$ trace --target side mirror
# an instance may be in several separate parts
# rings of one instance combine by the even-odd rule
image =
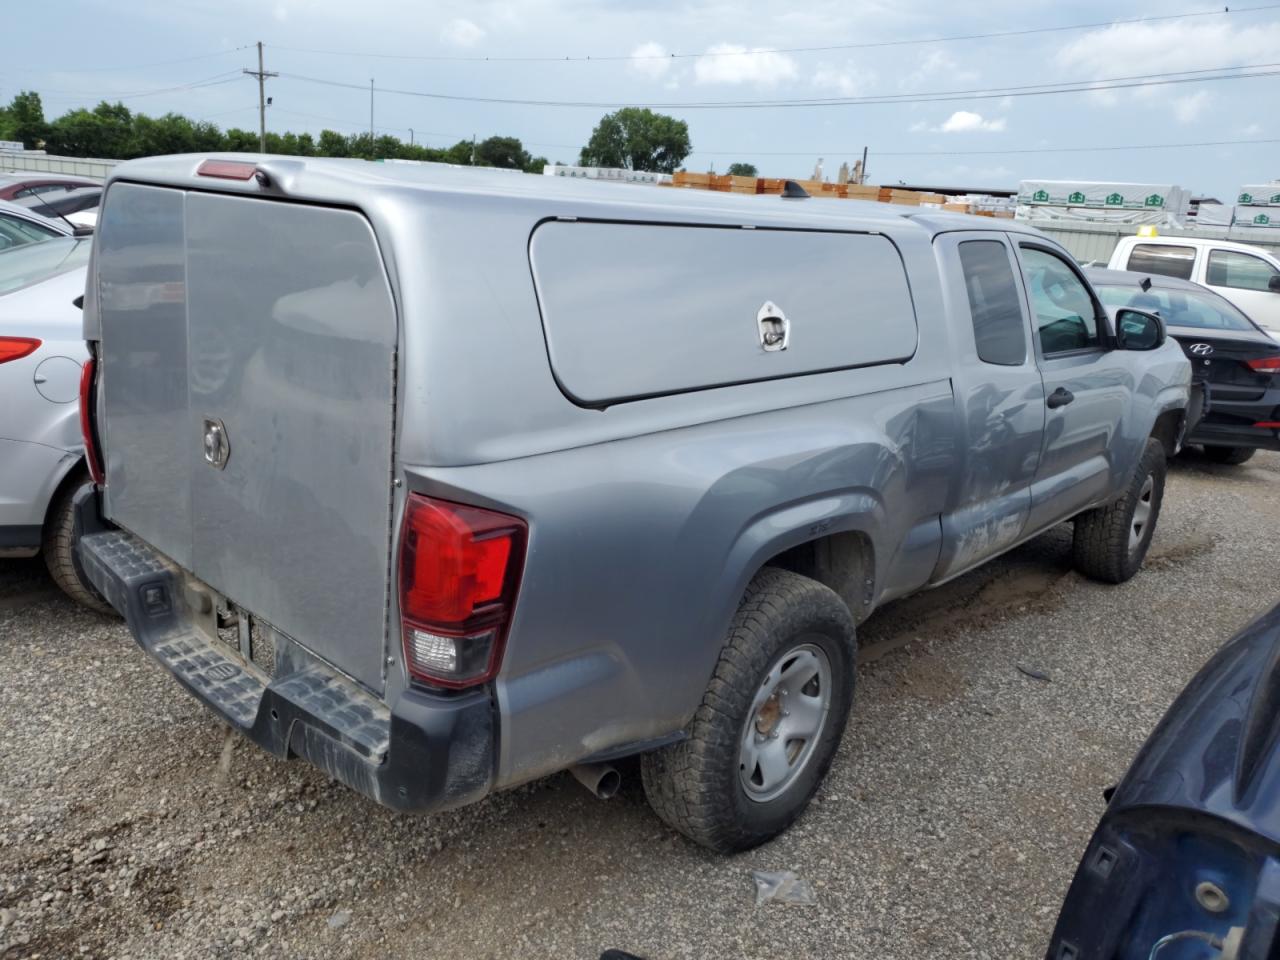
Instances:
[[[1121,308],[1116,313],[1115,327],[1117,344],[1120,349],[1142,351],[1157,349],[1165,343],[1166,333],[1162,319],[1155,314],[1131,308]]]
[[[1272,292],[1280,292],[1280,274],[1274,274],[1269,277],[1268,284],[1268,289]]]

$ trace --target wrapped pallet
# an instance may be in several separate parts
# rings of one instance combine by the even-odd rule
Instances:
[[[1127,224],[1151,224],[1176,226],[1185,217],[1190,201],[1189,193],[1177,185],[1113,182],[1027,180],[1021,182],[1018,193],[1016,214],[1019,219],[1088,221]]]

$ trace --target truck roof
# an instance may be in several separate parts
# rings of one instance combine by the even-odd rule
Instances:
[[[868,201],[813,198],[794,200],[772,195],[741,195],[683,188],[665,188],[525,174],[516,171],[431,164],[379,163],[356,159],[290,157],[253,154],[186,154],[131,160],[114,167],[108,182],[122,180],[259,196],[274,196],[363,207],[393,195],[402,201],[427,203],[443,195],[478,195],[549,201],[560,209],[548,214],[630,219],[689,219],[829,229],[893,230],[918,229],[932,234],[960,230],[996,230],[1039,235],[1037,231],[1019,222]],[[197,168],[208,159],[253,165],[270,179],[266,188],[252,179],[239,180],[197,175]]]

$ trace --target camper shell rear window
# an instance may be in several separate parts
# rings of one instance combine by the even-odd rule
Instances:
[[[585,221],[545,221],[536,228],[530,241],[530,258],[552,370],[562,390],[573,402],[592,407],[702,389],[909,360],[916,351],[918,332],[906,271],[896,246],[884,235],[867,233]]]

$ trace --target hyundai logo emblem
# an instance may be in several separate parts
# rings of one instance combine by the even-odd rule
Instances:
[[[1213,353],[1214,347],[1208,343],[1196,343],[1189,346],[1189,351],[1193,354],[1200,357],[1206,357]]]

